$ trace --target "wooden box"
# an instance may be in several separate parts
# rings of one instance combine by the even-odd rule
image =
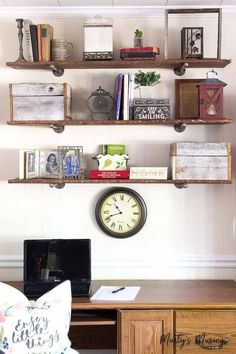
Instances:
[[[231,181],[231,147],[230,143],[185,143],[175,143],[171,144],[171,158],[172,180],[224,180]]]
[[[19,122],[20,121],[64,121],[71,118],[71,88],[68,84],[52,83],[15,83],[9,85],[10,97],[10,120]]]

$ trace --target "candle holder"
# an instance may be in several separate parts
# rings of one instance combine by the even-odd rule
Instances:
[[[16,19],[18,32],[19,48],[19,56],[17,60],[15,61],[17,62],[21,62],[26,61],[23,55],[23,49],[22,45],[23,41],[23,31],[22,33],[23,25],[23,19]]]

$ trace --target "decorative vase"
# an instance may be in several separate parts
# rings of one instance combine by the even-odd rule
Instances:
[[[143,38],[134,37],[134,47],[143,47]]]
[[[139,92],[140,98],[154,98],[154,93],[153,86],[139,86]]]

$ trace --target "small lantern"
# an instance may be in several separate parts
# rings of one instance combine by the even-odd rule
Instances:
[[[216,78],[217,73],[212,70],[206,74],[208,78],[199,83],[198,88],[199,86],[199,105],[200,119],[223,119],[223,88],[226,84]]]
[[[111,119],[113,115],[114,105],[114,100],[113,98],[108,91],[104,90],[100,85],[99,88],[93,92],[92,93],[89,97],[86,102],[86,104],[90,112],[90,115],[93,120],[95,120],[95,116],[97,116],[96,119],[99,120],[104,120],[104,116],[107,116],[107,119]]]
[[[181,31],[181,57],[184,58],[203,58],[203,27],[183,27]]]

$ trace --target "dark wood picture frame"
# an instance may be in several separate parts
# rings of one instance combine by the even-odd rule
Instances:
[[[199,119],[199,104],[198,84],[204,79],[176,79],[175,82],[175,119]]]

